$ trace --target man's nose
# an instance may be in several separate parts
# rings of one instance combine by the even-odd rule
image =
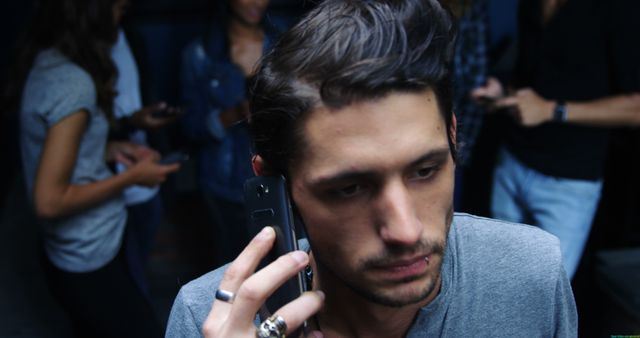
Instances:
[[[379,231],[382,239],[389,244],[406,245],[411,245],[420,240],[423,230],[415,209],[415,204],[408,189],[403,180],[398,179],[389,183],[382,189],[378,198]]]

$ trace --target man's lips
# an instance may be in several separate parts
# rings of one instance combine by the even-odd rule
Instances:
[[[395,261],[374,266],[372,269],[373,272],[382,276],[386,279],[392,279],[392,280],[409,278],[424,274],[424,273],[429,265],[429,255],[423,255],[408,259],[395,260]]]

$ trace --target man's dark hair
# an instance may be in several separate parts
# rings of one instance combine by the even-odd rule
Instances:
[[[284,35],[264,58],[255,79],[251,101],[250,129],[253,139],[254,152],[264,159],[269,171],[286,175],[304,151],[303,121],[310,111],[319,107],[340,108],[356,102],[380,99],[393,92],[419,92],[429,88],[434,92],[449,135],[449,144],[455,159],[455,147],[451,136],[452,104],[449,64],[454,49],[455,29],[450,13],[442,7],[437,0],[328,0],[320,4]]]

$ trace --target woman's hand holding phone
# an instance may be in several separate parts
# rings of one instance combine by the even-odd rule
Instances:
[[[173,173],[179,170],[181,164],[177,163],[167,165],[158,163],[158,159],[155,157],[148,157],[140,160],[131,166],[129,168],[125,173],[129,173],[133,178],[133,184],[135,184],[152,187],[164,182],[169,174]]]
[[[130,117],[129,121],[134,127],[149,130],[156,130],[174,122],[183,112],[180,108],[170,106],[165,102],[159,102],[154,104],[143,107],[137,111]]]
[[[146,146],[126,141],[110,141],[107,146],[106,157],[106,161],[116,161],[128,167],[145,158],[151,157],[156,160],[160,159],[160,154],[153,149]]]
[[[270,295],[284,283],[306,267],[309,262],[309,256],[304,251],[294,251],[283,255],[259,271],[255,271],[261,261],[273,247],[276,236],[274,229],[270,227],[265,227],[252,240],[239,256],[233,261],[226,271],[218,289],[233,293],[236,297],[231,301],[214,300],[212,309],[203,325],[203,333],[205,337],[243,337],[252,338],[256,337],[255,317],[260,308]],[[286,335],[291,334],[309,318],[319,311],[323,304],[324,294],[320,291],[311,291],[304,293],[299,297],[276,311],[275,315],[282,317],[287,325]],[[321,332],[310,332],[309,337],[322,337]]]
[[[168,175],[180,169],[180,162],[178,161],[167,163],[162,162],[160,154],[156,151],[146,146],[124,141],[113,141],[108,144],[108,148],[106,153],[108,161],[115,161],[124,165],[129,169],[125,171],[125,175],[129,175],[130,184],[136,184],[146,186],[154,186],[164,182]]]

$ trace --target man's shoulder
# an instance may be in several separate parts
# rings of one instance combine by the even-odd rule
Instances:
[[[167,336],[190,336],[201,331],[202,325],[210,310],[214,300],[214,294],[226,270],[227,264],[203,275],[182,286],[174,302],[168,323],[167,332]]]
[[[546,336],[576,337],[576,313],[570,284],[564,272],[557,238],[535,227],[464,214],[456,214],[450,231],[446,259],[443,269],[445,283],[438,300],[422,309],[410,336],[415,337],[440,334],[444,330],[451,336],[464,336],[471,332],[478,336],[506,337],[521,336],[541,337]]]
[[[529,249],[539,248],[546,249],[550,247],[559,247],[559,242],[557,237],[537,227],[525,224],[515,223],[494,219],[463,213],[456,213],[454,219],[455,229],[457,237],[461,237],[472,241],[477,240],[489,243],[501,243],[520,246],[524,242],[534,243],[537,244]]]
[[[452,229],[452,234],[455,238],[454,243],[458,259],[477,262],[479,266],[490,264],[494,267],[499,267],[528,275],[543,271],[552,273],[553,278],[557,277],[557,271],[562,265],[561,253],[558,239],[553,235],[533,226],[502,221],[466,214],[455,214],[454,225]]]
[[[180,292],[183,299],[192,306],[199,306],[199,304],[206,305],[207,309],[205,310],[208,312],[213,301],[215,292],[228,266],[229,265],[224,265],[197,278],[182,286]]]
[[[505,238],[503,239],[527,238],[533,237],[532,240],[541,240],[548,243],[557,243],[558,239],[551,234],[537,227],[528,224],[516,223],[490,218],[463,213],[455,213],[454,217],[454,221],[457,227],[469,230],[472,233],[479,236],[489,236],[498,239]]]

